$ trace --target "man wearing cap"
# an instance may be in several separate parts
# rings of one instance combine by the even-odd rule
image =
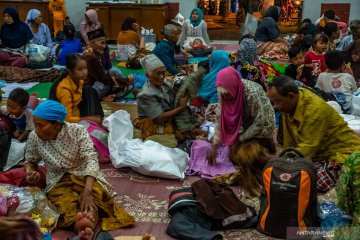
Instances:
[[[100,28],[93,31],[87,33],[90,44],[88,48],[84,51],[83,55],[88,65],[88,83],[95,88],[98,93],[100,99],[104,101],[112,101],[120,99],[124,97],[129,93],[134,90],[134,77],[131,75],[127,78],[122,74],[120,70],[116,68],[106,69],[106,64],[103,59],[104,51],[107,50],[105,33],[103,28]]]
[[[165,81],[165,76],[166,68],[160,59],[153,54],[151,54],[141,59],[141,64],[146,71],[146,76],[148,77],[148,81],[144,85],[141,92],[137,96],[137,104],[139,117],[138,126],[141,130],[141,137],[144,139],[155,134],[173,134],[172,121],[173,117],[185,110],[187,106],[188,97],[184,97],[180,99],[178,107],[175,107],[175,93],[168,82]]]
[[[58,226],[63,228],[74,227],[75,232],[80,233],[80,235],[91,235],[98,222],[99,216],[98,211],[99,207],[105,215],[99,217],[104,217],[102,224],[102,229],[109,230],[113,230],[134,225],[134,218],[121,209],[113,199],[116,194],[109,183],[105,180],[99,169],[98,158],[86,129],[82,126],[77,124],[64,122],[67,113],[65,107],[56,101],[50,100],[46,100],[37,107],[33,113],[34,122],[36,131],[32,132],[29,137],[26,150],[24,167],[26,175],[26,181],[31,184],[36,184],[40,179],[40,175],[38,171],[38,164],[40,160],[44,160],[47,172],[46,181],[47,185],[45,189],[47,191],[49,200],[56,206],[61,215],[58,222]]]

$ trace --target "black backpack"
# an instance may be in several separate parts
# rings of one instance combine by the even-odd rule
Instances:
[[[293,227],[300,230],[305,230],[309,227],[318,227],[317,206],[317,170],[313,162],[305,158],[302,153],[295,149],[287,149],[277,157],[270,160],[264,168],[262,176],[262,182],[263,188],[260,200],[260,213],[258,226],[258,230],[265,234],[276,237],[286,237],[288,227]]]

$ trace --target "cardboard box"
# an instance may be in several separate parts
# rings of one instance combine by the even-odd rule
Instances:
[[[126,103],[108,102],[102,102],[102,103],[104,110],[109,109],[111,109],[112,114],[113,113],[119,110],[123,110],[128,112],[130,115],[131,121],[134,121],[138,116],[137,108],[137,104],[135,103]]]

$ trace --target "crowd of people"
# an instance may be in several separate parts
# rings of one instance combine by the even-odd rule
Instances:
[[[260,173],[271,155],[276,154],[280,148],[296,148],[315,163],[318,172],[317,190],[324,193],[336,187],[341,198],[340,206],[353,216],[353,226],[359,226],[359,202],[352,199],[358,195],[359,189],[357,181],[360,144],[360,139],[343,118],[326,100],[334,100],[345,114],[352,114],[352,98],[360,83],[360,20],[355,20],[350,23],[351,34],[347,33],[347,26],[335,20],[334,11],[328,9],[317,25],[305,18],[294,42],[290,44],[283,39],[277,23],[280,15],[280,8],[276,6],[269,7],[255,33],[243,36],[240,40],[235,62],[231,62],[227,51],[213,49],[209,54],[209,59],[199,63],[196,72],[184,70],[175,53],[177,44],[182,49],[211,47],[202,11],[196,7],[181,28],[172,24],[164,25],[162,38],[151,53],[140,59],[140,65],[145,69],[147,80],[141,90],[135,89],[133,76],[124,76],[120,70],[112,65],[114,54],[110,53],[104,29],[99,21],[95,10],[87,10],[79,31],[84,43],[77,39],[74,26],[64,24],[66,14],[63,0],[50,0],[50,7],[54,15],[54,33],[63,32],[65,36],[53,53],[53,44],[49,28],[42,21],[41,12],[35,9],[29,10],[25,23],[21,21],[16,10],[10,6],[3,11],[4,24],[1,28],[0,66],[23,68],[29,63],[24,49],[29,42],[48,47],[48,56],[54,54],[65,69],[54,81],[48,98],[37,106],[29,107],[29,95],[25,90],[16,89],[11,92],[5,106],[1,108],[1,114],[10,117],[16,126],[9,134],[20,141],[27,141],[24,167],[17,177],[23,177],[29,186],[39,186],[46,189],[48,199],[57,207],[61,215],[58,224],[60,228],[72,227],[82,237],[91,236],[101,218],[102,229],[109,230],[135,225],[135,220],[114,201],[115,192],[99,171],[98,158],[91,139],[85,128],[77,123],[81,121],[91,121],[101,126],[104,115],[101,101],[117,101],[132,92],[137,98],[138,118],[133,124],[140,129],[143,140],[155,135],[174,134],[179,144],[207,136],[199,127],[205,120],[216,123],[216,131],[210,141],[213,146],[206,154],[209,166],[216,166],[218,149],[222,146],[228,146],[230,159],[239,169],[240,183],[254,196],[258,197],[261,190]],[[118,53],[123,60],[131,61],[145,46],[144,38],[140,34],[136,18],[126,17],[117,39]],[[283,76],[268,78],[264,73],[258,58],[289,63]],[[171,83],[169,75],[180,78],[180,85],[186,85],[187,89],[177,93],[179,87]],[[16,227],[16,219],[0,217],[2,224]],[[0,182],[12,182],[7,173],[0,173]],[[46,174],[38,165],[40,159],[45,162]],[[3,232],[9,236],[16,233],[10,228]],[[27,227],[21,227],[21,231],[28,231]]]

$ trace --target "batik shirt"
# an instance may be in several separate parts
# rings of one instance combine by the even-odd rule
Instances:
[[[65,173],[81,177],[90,176],[94,177],[97,181],[109,194],[113,196],[116,194],[111,186],[104,178],[100,172],[97,154],[94,149],[93,144],[86,129],[81,125],[65,122],[56,139],[48,141],[42,141],[33,131],[29,136],[26,149],[25,160],[28,162],[32,162],[37,164],[40,160],[44,160],[47,172],[46,179],[47,186],[45,191],[49,191],[58,183]]]

